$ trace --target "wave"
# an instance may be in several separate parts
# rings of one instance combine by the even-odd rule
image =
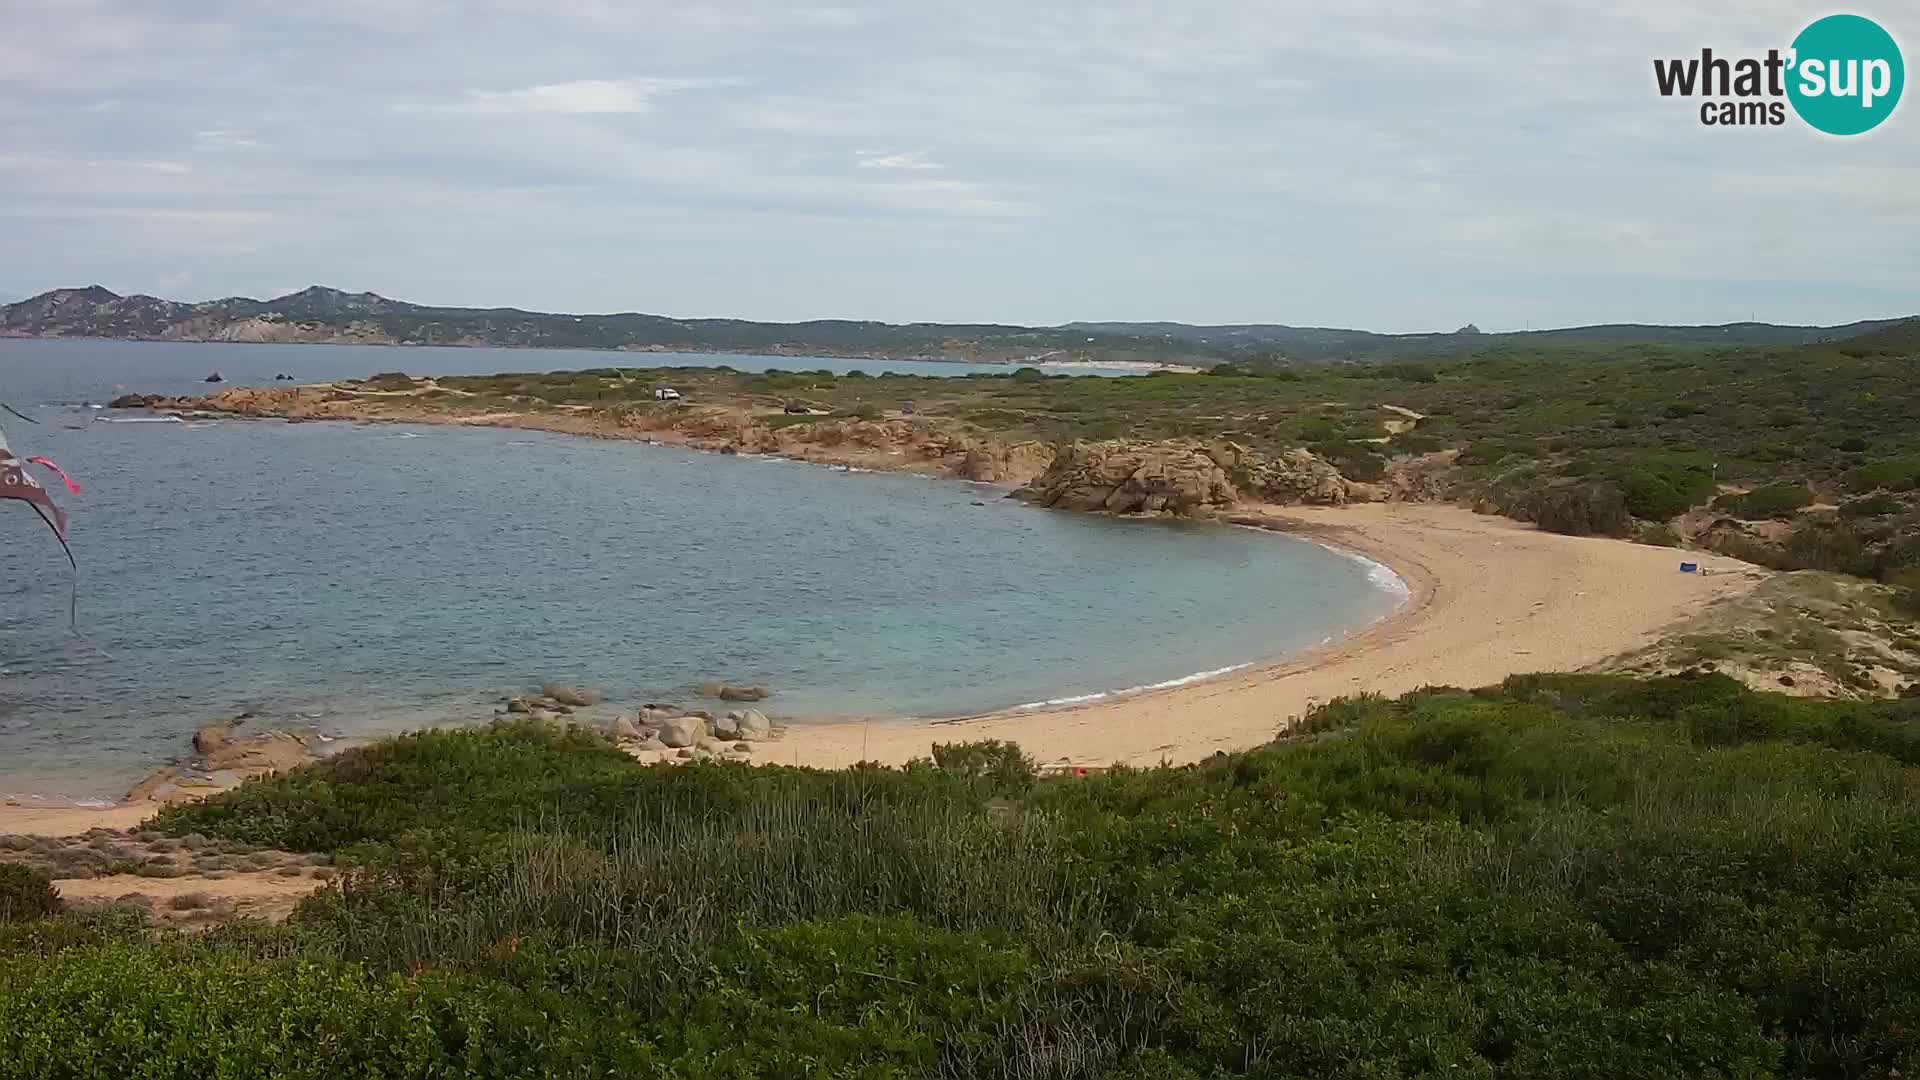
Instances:
[[[183,418],[175,416],[165,416],[163,417],[139,417],[119,418],[95,417],[93,422],[100,423],[127,424],[162,423],[185,423]]]
[[[1283,529],[1276,529],[1256,524],[1235,523],[1235,527],[1290,536],[1299,539],[1357,563],[1364,567],[1368,581],[1376,588],[1395,595],[1402,604],[1411,598],[1411,586],[1388,565],[1358,552],[1316,539],[1309,539],[1292,534]]]
[[[1011,711],[1027,711],[1080,704],[1183,686],[1215,678],[1252,667],[1255,661],[1237,664],[1193,673],[1168,680],[1107,691],[1101,691],[1016,705]]]

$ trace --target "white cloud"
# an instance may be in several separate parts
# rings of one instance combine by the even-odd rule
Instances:
[[[215,127],[196,131],[193,136],[193,146],[196,151],[211,152],[260,148],[263,144],[252,132],[228,127]]]
[[[651,111],[657,98],[665,94],[712,84],[701,80],[656,78],[632,80],[584,80],[531,86],[507,91],[469,90],[459,103],[440,107],[448,110],[484,113],[541,113],[566,115],[631,114]]]
[[[928,160],[922,151],[889,153],[881,151],[863,151],[856,151],[859,167],[866,168],[921,171],[926,170],[937,170],[944,167],[938,163]]]

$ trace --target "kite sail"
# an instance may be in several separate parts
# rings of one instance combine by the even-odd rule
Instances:
[[[66,538],[67,516],[54,502],[50,493],[25,469],[27,463],[40,464],[58,474],[71,492],[77,493],[80,487],[58,466],[44,457],[31,457],[23,461],[16,456],[7,439],[4,429],[0,427],[0,499],[15,499],[26,503],[51,529],[68,559],[75,576],[73,592],[70,603],[70,619],[77,621],[77,564]],[[37,422],[8,406],[4,406],[7,411],[31,422]]]

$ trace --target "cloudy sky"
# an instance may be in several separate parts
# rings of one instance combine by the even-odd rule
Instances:
[[[0,299],[86,282],[185,299],[284,293],[316,282],[430,303],[783,319],[822,317],[1051,323],[1081,318],[1283,322],[1396,330],[1534,327],[1620,320],[1834,322],[1920,310],[1920,99],[1869,136],[1831,140],[1804,127],[1704,129],[1691,105],[1653,92],[1653,57],[1780,48],[1824,9],[1778,0],[1480,0],[1167,0],[784,3],[773,0],[333,0],[299,5],[215,0],[0,0]],[[1920,9],[1881,0],[1880,18],[1919,61]]]

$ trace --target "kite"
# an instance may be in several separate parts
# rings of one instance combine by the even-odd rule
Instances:
[[[70,493],[78,494],[81,488],[63,469],[45,457],[32,456],[22,460],[16,456],[7,439],[4,429],[0,427],[0,499],[15,499],[25,502],[53,532],[75,573],[74,589],[70,605],[70,619],[77,615],[77,564],[66,538],[66,515],[54,502],[50,493],[26,469],[27,464],[37,464],[49,469],[59,476]],[[31,423],[38,422],[1,402],[6,411]]]

